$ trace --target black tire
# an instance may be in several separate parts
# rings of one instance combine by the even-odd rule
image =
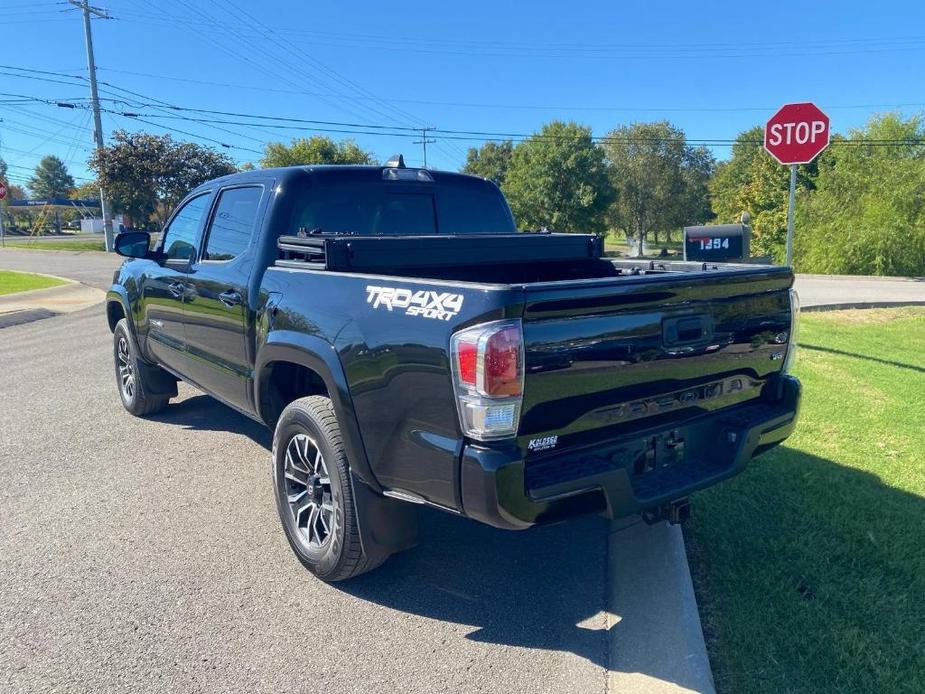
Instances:
[[[347,458],[331,399],[320,396],[309,396],[294,401],[285,408],[276,425],[273,442],[273,480],[278,512],[289,544],[301,563],[319,578],[327,582],[346,580],[377,567],[386,557],[371,558],[364,552]]]
[[[128,328],[127,322],[124,318],[119,320],[114,330],[113,352],[114,358],[116,382],[122,404],[130,414],[141,417],[162,411],[169,404],[170,395],[155,394],[148,377],[154,367],[143,363],[140,358],[137,347]]]

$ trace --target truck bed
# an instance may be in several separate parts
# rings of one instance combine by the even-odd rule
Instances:
[[[538,500],[557,493],[604,466],[604,472],[640,465],[640,475],[653,471],[638,459],[653,454],[653,437],[686,431],[688,466],[675,473],[660,472],[637,480],[639,498],[619,504],[630,511],[685,490],[664,486],[727,473],[734,458],[713,456],[711,437],[722,436],[713,413],[726,416],[747,408],[775,407],[774,390],[788,348],[793,274],[787,267],[622,260],[588,257],[588,246],[571,248],[584,255],[525,260],[515,256],[516,248],[505,241],[508,257],[500,259],[483,250],[485,263],[459,252],[450,264],[443,253],[430,265],[418,238],[401,239],[414,262],[396,265],[394,257],[374,270],[328,270],[321,261],[284,257],[268,270],[268,289],[292,298],[299,296],[298,286],[325,297],[324,309],[304,318],[331,325],[335,333],[360,422],[377,424],[362,433],[376,474],[387,489],[410,490],[432,503],[467,513],[455,470],[466,441],[457,427],[449,353],[450,336],[462,327],[498,319],[519,319],[523,331],[525,376],[517,437],[506,444],[524,467],[524,478],[516,484]],[[451,310],[426,315],[419,309],[436,297],[450,297]],[[611,452],[602,458],[581,453],[603,446]],[[315,278],[310,284],[299,280],[303,272]],[[432,248],[451,241],[425,241]],[[554,439],[552,449],[535,443]],[[549,242],[549,236],[524,237]],[[692,424],[704,416],[708,424]]]
[[[318,234],[280,237],[278,241],[279,255],[275,262],[276,267],[376,274],[380,275],[512,285],[562,281],[651,276],[682,272],[735,271],[751,267],[746,265],[603,258],[602,238],[592,235],[531,232],[512,234],[478,234],[431,236],[392,236],[370,237]]]

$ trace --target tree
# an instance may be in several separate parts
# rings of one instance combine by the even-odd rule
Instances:
[[[12,213],[9,204],[10,200],[14,200],[24,199],[28,197],[24,188],[16,184],[10,183],[8,180],[6,184],[7,190],[7,195],[4,201],[0,201],[0,209],[4,210],[6,215],[4,219],[8,229],[15,229],[19,226],[17,218]],[[26,213],[26,220],[32,216],[28,213]]]
[[[779,164],[762,148],[763,130],[759,125],[739,134],[733,146],[731,159],[719,165],[710,185],[713,209],[720,223],[738,222],[743,212],[749,213],[752,232],[751,250],[754,255],[769,255],[779,262],[785,259],[786,217],[789,194],[789,167]],[[816,163],[798,167],[797,192],[813,190],[817,168]]]
[[[152,218],[162,227],[168,214],[188,192],[205,181],[234,172],[236,167],[227,156],[210,148],[193,143],[177,143],[168,135],[156,135],[140,132],[115,131],[110,145],[92,155],[89,165],[97,174],[99,184],[105,189],[115,210],[129,214],[136,223],[145,224]]]
[[[28,182],[28,186],[33,196],[40,198],[67,198],[74,187],[74,179],[68,172],[65,164],[61,159],[53,155],[44,156],[36,168],[33,176]]]
[[[871,141],[871,145],[832,146],[820,156],[814,192],[798,197],[794,245],[794,261],[797,269],[807,272],[919,276],[925,275],[925,152],[919,143],[925,140],[925,123],[920,115],[905,119],[895,113],[873,117],[864,128],[849,132],[852,142]]]
[[[617,128],[607,135],[602,145],[607,157],[611,182],[616,192],[616,202],[610,211],[612,223],[635,241],[640,252],[649,233],[666,232],[687,224],[703,222],[712,217],[706,184],[715,166],[714,158],[706,148],[686,144],[684,132],[666,121],[650,123],[637,123]]]
[[[8,167],[5,161],[0,156],[0,182],[6,186],[7,190],[7,196],[2,200],[0,200],[0,214],[5,214],[5,224],[10,228],[15,228],[15,221],[12,215],[9,211],[9,200],[14,199],[19,199],[25,197],[24,192],[20,186],[10,183],[7,177]]]
[[[28,186],[33,196],[37,198],[68,198],[74,187],[74,179],[68,172],[65,164],[61,159],[53,155],[44,156],[36,167],[34,174],[28,182]],[[55,207],[55,228],[59,233],[61,228],[60,211]]]
[[[671,241],[671,232],[683,226],[706,223],[715,217],[710,198],[709,184],[716,170],[716,159],[707,147],[686,147],[682,173],[682,193],[676,200],[676,210],[670,225],[665,229],[667,240]]]
[[[487,142],[479,148],[472,147],[468,149],[465,166],[461,169],[463,173],[479,176],[493,181],[500,185],[504,183],[510,164],[513,148],[513,143],[510,139],[500,143],[492,142]]]
[[[596,233],[605,231],[604,214],[613,199],[613,190],[609,183],[602,150],[593,142],[590,128],[554,120],[536,133],[513,148],[509,167],[502,187],[521,228],[534,228],[547,227],[555,231]]]
[[[100,185],[95,181],[87,181],[77,186],[72,193],[72,198],[79,200],[98,200],[100,196]]]
[[[26,191],[20,186],[11,182],[8,177],[8,166],[4,160],[0,157],[0,183],[3,183],[7,189],[7,194],[4,200],[0,201],[1,205],[8,205],[9,201],[13,199],[22,199],[26,198]]]
[[[266,168],[316,164],[377,164],[376,158],[372,153],[362,149],[352,140],[335,141],[329,137],[317,135],[309,138],[293,139],[289,145],[273,142],[266,144],[261,165]]]

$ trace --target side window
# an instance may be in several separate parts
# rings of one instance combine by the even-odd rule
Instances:
[[[190,200],[177,212],[164,232],[165,238],[163,247],[168,260],[189,260],[194,257],[200,222],[208,206],[210,198],[210,194],[203,194]]]
[[[224,261],[233,259],[245,250],[254,231],[258,208],[263,189],[258,186],[227,189],[221,192],[214,216],[209,227],[203,260]]]

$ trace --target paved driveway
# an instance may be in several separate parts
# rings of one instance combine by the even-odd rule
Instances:
[[[279,528],[270,483],[267,430],[184,385],[179,402],[151,421],[134,418],[123,412],[115,390],[109,334],[101,307],[0,330],[0,435],[0,691],[135,691],[514,692],[602,692],[606,685],[608,653],[606,605],[607,522],[594,518],[524,533],[507,533],[425,509],[419,547],[392,558],[381,570],[335,588],[317,581],[296,562]],[[101,254],[42,254],[39,268],[21,253],[2,251],[0,266],[76,276],[104,287],[117,260]]]

